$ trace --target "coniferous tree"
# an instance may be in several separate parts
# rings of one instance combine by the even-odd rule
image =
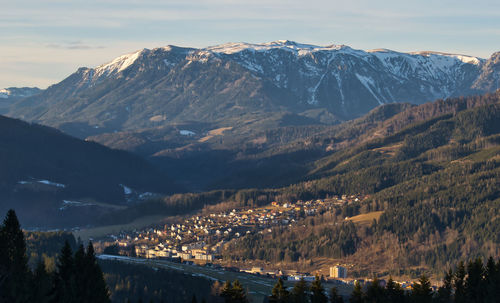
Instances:
[[[100,303],[110,303],[109,290],[106,284],[103,273],[100,267],[97,262],[92,242],[88,242],[87,251],[84,258],[84,263],[87,268],[87,272],[86,276],[89,281],[88,291],[88,298],[89,302]]]
[[[211,285],[210,294],[212,301],[216,300],[216,297],[217,298],[221,298],[222,296],[221,294],[224,288],[224,285],[217,280]],[[219,300],[217,300],[217,301],[221,301]]]
[[[414,303],[431,303],[432,301],[433,293],[429,279],[424,275],[422,275],[418,280],[418,282],[415,282],[413,288],[411,296]]]
[[[241,303],[245,303],[248,302],[247,295],[246,297],[246,292],[243,287],[243,285],[238,281],[240,280],[235,280],[233,283],[232,293],[233,297],[232,296],[233,302]]]
[[[484,266],[480,257],[475,260],[470,260],[467,266],[467,278],[465,282],[465,290],[467,299],[471,302],[482,302],[484,295],[486,291],[485,286],[484,280],[483,282],[483,277],[485,273]]]
[[[44,262],[41,260],[39,260],[35,269],[33,276],[33,282],[31,287],[32,291],[32,298],[33,302],[40,303],[46,303],[50,302],[51,297],[50,296],[52,290],[52,286],[50,274],[47,271]]]
[[[310,291],[311,291],[310,300],[311,303],[326,303],[328,300],[325,294],[325,291],[320,279],[318,275],[317,276],[316,274],[315,279],[311,284]]]
[[[30,302],[29,283],[31,276],[31,272],[28,266],[28,259],[26,253],[26,246],[23,233],[16,215],[15,211],[11,209],[8,211],[3,224],[0,229],[1,239],[3,243],[0,254],[0,264],[0,276],[0,301],[3,300],[6,302]]]
[[[439,303],[450,303],[452,302],[453,280],[453,271],[450,269],[445,275],[444,279],[443,280],[443,285],[439,288],[437,292],[436,301]]]
[[[344,303],[343,297],[338,294],[338,291],[336,287],[332,287],[330,290],[330,303]]]
[[[307,293],[309,289],[307,282],[302,277],[294,286],[291,291],[290,295],[292,303],[307,303],[308,301],[308,295]]]
[[[226,303],[232,302],[233,292],[233,287],[230,281],[228,280],[227,280],[224,285],[221,292],[220,291],[220,296],[223,298]]]
[[[369,284],[366,293],[366,301],[368,302],[379,303],[386,302],[387,300],[385,294],[385,290],[384,288],[380,286],[380,282],[377,277],[374,277],[373,281]]]
[[[496,266],[494,259],[490,257],[487,262],[485,272],[485,302],[490,303],[496,302],[500,296],[500,268]],[[499,264],[500,266],[500,259]]]
[[[405,295],[403,290],[399,284],[395,283],[391,276],[387,283],[385,292],[388,302],[399,303],[404,303],[405,301]]]
[[[465,289],[465,281],[466,273],[465,266],[463,261],[460,261],[457,267],[456,271],[454,275],[453,284],[455,291],[455,302],[458,303],[463,303],[467,302],[466,294]]]
[[[57,271],[54,277],[54,302],[66,303],[70,303],[77,302],[77,286],[74,273],[75,272],[73,254],[71,247],[68,241],[65,241],[65,243],[58,258],[56,267]]]
[[[226,281],[220,295],[224,300],[227,303],[247,303],[248,299],[245,291],[243,287],[239,281],[235,280],[232,285],[230,281]]]
[[[74,264],[73,273],[75,281],[77,288],[75,289],[77,297],[84,301],[88,298],[88,293],[94,291],[89,289],[88,284],[92,282],[88,280],[90,279],[89,274],[88,275],[89,269],[85,261],[85,250],[83,244],[80,243],[77,250],[74,255]]]
[[[364,294],[361,285],[357,280],[355,283],[355,285],[350,297],[349,300],[350,303],[364,303]]]
[[[277,282],[274,286],[272,290],[272,294],[269,298],[269,302],[276,303],[284,303],[289,301],[289,293],[284,286],[283,280],[280,277]]]
[[[6,237],[4,232],[3,225],[0,225],[0,302],[4,301],[4,296],[2,291],[5,287],[6,289],[6,284],[8,277],[8,270],[10,266],[10,261],[8,256],[7,243]]]

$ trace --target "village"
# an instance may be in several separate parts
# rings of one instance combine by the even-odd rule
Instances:
[[[179,259],[183,261],[198,260],[212,262],[221,257],[220,254],[225,244],[232,240],[248,234],[270,232],[273,226],[291,226],[301,219],[349,203],[361,201],[365,196],[344,196],[325,199],[279,203],[273,201],[270,206],[252,209],[236,209],[203,215],[197,215],[187,218],[181,222],[166,224],[160,228],[151,228],[129,232],[122,232],[117,235],[110,235],[112,242],[107,242],[105,246],[114,245],[123,253],[149,259],[160,258]]]
[[[104,246],[112,247],[114,251],[104,248],[104,252],[148,259],[156,259],[192,265],[208,266],[220,269],[271,277],[285,277],[290,281],[298,281],[302,278],[307,281],[314,281],[314,275],[292,271],[269,269],[255,266],[248,268],[225,267],[221,265],[222,251],[230,241],[244,236],[248,234],[271,232],[271,228],[278,226],[292,226],[305,217],[310,216],[348,204],[362,201],[368,197],[361,195],[344,195],[324,199],[290,202],[272,202],[270,206],[248,209],[233,209],[229,211],[215,212],[202,215],[195,215],[176,223],[166,224],[159,228],[155,227],[129,232],[122,232],[117,235],[112,235],[111,240],[100,243]],[[330,275],[326,277],[331,283],[353,285],[356,280],[348,278],[346,266],[337,265],[329,268]],[[405,289],[411,288],[411,282],[398,282]]]

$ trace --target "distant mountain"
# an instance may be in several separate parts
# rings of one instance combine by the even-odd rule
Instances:
[[[19,88],[12,87],[4,89],[0,89],[0,99],[4,99],[21,98],[29,97],[40,93],[42,90],[38,88],[34,87],[25,87]]]
[[[356,50],[344,45],[319,46],[295,43],[291,41],[276,41],[262,44],[232,43],[199,49],[170,46],[150,50],[145,49],[123,56],[96,68],[82,68],[61,82],[50,87],[40,94],[19,101],[10,108],[9,116],[53,126],[80,137],[118,131],[129,131],[194,121],[229,126],[234,126],[276,113],[287,112],[305,117],[316,123],[332,123],[361,116],[381,104],[400,102],[422,103],[441,98],[486,92],[496,89],[494,80],[499,70],[494,58],[487,60],[470,56],[447,54],[433,52],[403,53],[383,49],[367,51]]]
[[[26,227],[73,226],[95,222],[101,213],[139,202],[156,193],[168,194],[180,190],[167,176],[153,167],[146,161],[135,155],[123,151],[113,150],[93,142],[86,142],[66,135],[57,130],[42,126],[0,116],[0,212],[4,213],[9,208],[15,208]]]
[[[492,91],[500,88],[500,52],[495,52],[491,57],[482,67],[480,76],[476,80],[473,85],[473,89],[476,89],[482,91]]]
[[[34,95],[39,94],[42,90],[38,88],[34,87],[32,88],[28,87],[24,87],[20,88],[11,87],[4,89],[0,89],[0,114],[4,114],[8,111],[10,106],[17,100],[23,98],[30,97]]]

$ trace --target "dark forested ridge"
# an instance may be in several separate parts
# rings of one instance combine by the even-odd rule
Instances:
[[[432,102],[417,106],[408,104],[390,104],[378,107],[361,118],[336,125],[327,125],[304,120],[295,114],[287,113],[270,113],[263,117],[253,119],[241,117],[244,121],[231,127],[226,124],[192,123],[183,123],[151,129],[100,135],[88,138],[102,144],[140,154],[168,172],[176,171],[176,178],[188,188],[197,191],[234,188],[252,188],[281,187],[308,179],[322,177],[330,166],[338,164],[335,159],[345,158],[370,147],[365,143],[377,144],[381,147],[389,145],[389,140],[395,143],[401,141],[401,136],[412,136],[428,123],[432,123],[433,119],[443,119],[444,115],[453,115],[464,110],[481,106],[498,101],[498,93],[478,97],[454,98]],[[179,133],[183,130],[192,130],[194,134],[186,136]],[[423,123],[413,130],[410,126]],[[369,157],[367,152],[359,156]]]
[[[0,212],[15,206],[22,221],[30,227],[86,224],[90,223],[89,217],[95,216],[107,209],[97,206],[97,202],[113,205],[126,205],[126,196],[122,184],[139,192],[157,192],[170,193],[180,189],[167,177],[146,161],[135,155],[125,152],[108,148],[92,142],[86,142],[66,135],[57,130],[0,116],[0,156],[1,160],[0,179]]]

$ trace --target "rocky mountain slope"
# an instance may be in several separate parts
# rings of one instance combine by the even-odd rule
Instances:
[[[123,56],[96,68],[82,68],[61,82],[50,87],[42,93],[19,101],[11,107],[10,116],[54,126],[80,137],[117,131],[141,129],[192,121],[219,124],[223,121],[233,126],[274,113],[288,112],[312,119],[315,123],[333,123],[363,115],[378,105],[397,102],[423,103],[431,100],[494,90],[498,71],[495,55],[489,60],[468,56],[432,52],[402,53],[383,49],[367,51],[356,50],[344,45],[318,46],[297,43],[290,41],[276,41],[262,44],[233,43],[198,49],[171,46],[149,50],[145,49]]]

